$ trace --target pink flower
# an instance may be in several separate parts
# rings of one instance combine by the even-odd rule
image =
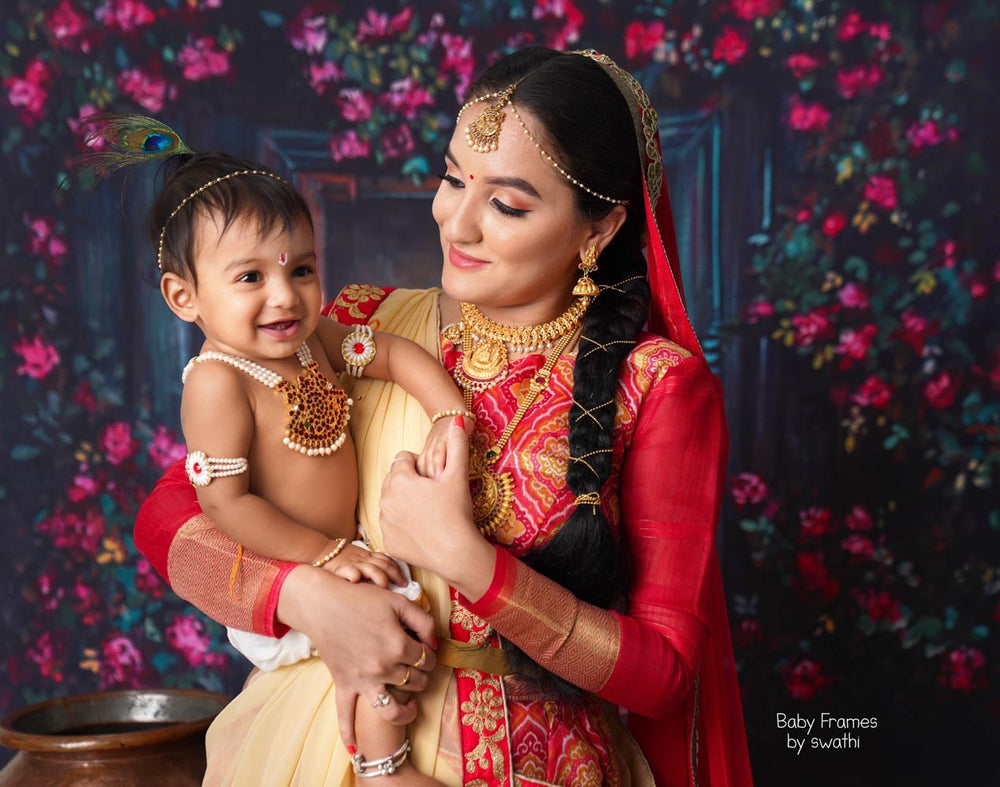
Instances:
[[[774,306],[769,302],[761,298],[757,298],[748,305],[744,312],[744,319],[751,324],[755,324],[761,320],[773,316],[774,312]]]
[[[734,15],[739,18],[746,21],[752,21],[760,17],[774,15],[780,8],[781,0],[731,0],[731,5]]]
[[[139,688],[143,663],[141,653],[130,639],[122,634],[108,638],[102,646],[102,662],[100,668],[99,688],[104,689],[114,686],[127,686],[133,688]]]
[[[28,660],[35,664],[38,668],[40,675],[57,683],[61,683],[65,679],[61,668],[64,662],[65,652],[65,643],[61,640],[53,641],[53,635],[46,630],[34,645],[30,646],[27,651]]]
[[[384,132],[381,141],[382,155],[385,160],[389,160],[403,157],[414,149],[414,142],[408,125],[401,125],[393,129],[389,129]]]
[[[48,535],[57,548],[83,552],[92,557],[97,555],[106,531],[104,517],[99,511],[91,510],[82,518],[75,512],[57,513],[37,524],[38,531]]]
[[[65,595],[65,588],[57,581],[48,569],[38,576],[35,582],[35,587],[38,593],[41,604],[41,608],[46,612],[53,612],[58,608]]]
[[[77,579],[74,584],[73,593],[74,598],[73,610],[83,625],[88,626],[93,626],[99,621],[106,609],[106,605],[98,592],[90,586]]]
[[[104,4],[95,9],[94,14],[97,19],[110,29],[120,31],[124,33],[130,33],[150,24],[155,21],[155,16],[148,6],[138,0],[106,0]]]
[[[647,62],[659,43],[663,40],[666,29],[665,23],[659,20],[646,23],[636,20],[628,24],[625,31],[625,39],[624,46],[626,58],[632,61],[639,60],[643,62]]]
[[[133,455],[139,447],[138,441],[133,438],[130,425],[125,422],[120,421],[106,425],[102,431],[100,439],[100,445],[103,450],[108,461],[115,466],[120,465]]]
[[[926,338],[931,334],[931,327],[929,321],[923,316],[909,308],[900,315],[901,327],[893,334],[896,338],[910,345],[917,355],[922,355]]]
[[[30,339],[22,336],[13,346],[13,350],[22,357],[23,363],[16,370],[18,375],[25,375],[34,379],[44,379],[60,361],[60,357],[55,347],[44,341],[41,337],[36,335]]]
[[[988,686],[989,682],[986,676],[982,674],[986,661],[981,651],[974,647],[961,646],[950,651],[947,655],[938,679],[941,684],[955,690],[967,692]]]
[[[406,77],[391,84],[388,92],[379,97],[379,102],[385,107],[400,114],[407,119],[415,118],[421,107],[432,105],[433,101],[428,91],[421,87],[410,77]]]
[[[68,251],[68,245],[63,237],[55,232],[55,221],[51,216],[35,217],[26,214],[23,219],[30,232],[29,242],[27,248],[31,254],[44,257],[55,265],[59,265]]]
[[[841,211],[836,211],[827,215],[824,219],[821,226],[821,231],[829,237],[834,237],[841,232],[847,224],[847,217]]]
[[[870,513],[864,506],[858,505],[854,505],[844,518],[849,531],[869,531],[873,526],[873,519]]]
[[[192,81],[198,81],[227,74],[230,69],[229,52],[213,48],[215,43],[211,37],[205,36],[196,39],[182,48],[178,54],[177,61],[182,67],[182,74],[185,79]]]
[[[844,358],[844,362],[840,368],[850,368],[850,360],[862,360],[866,357],[877,332],[877,327],[873,324],[867,324],[858,329],[848,328],[841,330],[838,344],[833,351]]]
[[[749,472],[742,472],[730,481],[730,493],[738,506],[752,505],[761,503],[766,499],[769,491],[765,481],[757,474]]]
[[[86,29],[87,18],[78,11],[69,0],[62,0],[58,6],[49,10],[45,16],[45,30],[58,46],[68,49],[74,45],[78,37],[82,35]]]
[[[100,486],[96,480],[85,474],[80,473],[74,476],[72,484],[67,491],[67,497],[73,502],[79,503],[96,496],[100,490]]]
[[[438,73],[441,78],[453,73],[456,78],[455,88],[456,98],[461,99],[471,81],[472,76],[475,70],[475,59],[472,52],[472,39],[449,33],[442,33],[440,39],[441,44],[445,54],[438,67]]]
[[[124,70],[117,78],[117,84],[122,93],[150,112],[157,113],[162,110],[166,101],[175,99],[176,93],[176,87],[169,84],[167,80],[157,75],[147,73],[137,68]]]
[[[838,299],[844,307],[852,309],[866,309],[869,305],[869,297],[867,291],[862,287],[852,282],[847,282],[837,293]]]
[[[310,62],[307,67],[307,77],[312,88],[319,95],[324,95],[330,83],[338,82],[344,77],[344,73],[334,61],[325,61],[322,63]]]
[[[819,103],[805,104],[796,95],[791,98],[791,105],[787,123],[793,130],[802,131],[821,131],[826,129],[832,114]]]
[[[865,31],[865,25],[859,13],[855,11],[850,11],[842,20],[837,29],[837,37],[842,41],[850,41]]]
[[[576,42],[579,38],[579,32],[584,20],[584,16],[577,6],[570,0],[536,0],[532,13],[533,19],[540,21],[557,21],[562,23],[555,35],[550,35],[547,42],[550,47],[556,49],[565,49],[569,43]]]
[[[871,375],[851,397],[851,401],[861,406],[870,406],[876,409],[883,409],[889,404],[891,397],[891,389],[878,375]]]
[[[48,87],[51,76],[48,66],[36,57],[27,66],[23,77],[14,76],[3,79],[3,83],[8,92],[7,101],[14,108],[20,122],[26,126],[33,127],[43,116],[48,93]]]
[[[832,512],[826,508],[812,506],[799,512],[801,531],[804,536],[815,537],[833,532],[838,528],[832,518]]]
[[[782,668],[782,677],[789,695],[794,699],[806,701],[810,700],[827,689],[832,682],[830,678],[824,674],[820,665],[814,661],[806,659],[793,665],[789,664]]]
[[[716,38],[713,45],[712,56],[716,61],[722,61],[730,65],[734,65],[744,58],[748,49],[748,41],[742,34],[730,27],[724,26],[722,31]]]
[[[154,599],[161,598],[164,594],[162,581],[153,568],[149,561],[144,558],[138,558],[136,565],[135,587],[139,592]]]
[[[947,137],[938,127],[936,121],[932,120],[920,122],[912,124],[906,132],[906,136],[914,150],[919,150],[923,148],[937,145]]]
[[[848,536],[842,541],[841,545],[843,549],[855,557],[870,558],[874,553],[874,546],[871,540],[867,537],[855,533]]]
[[[861,591],[857,591],[853,594],[860,608],[874,622],[883,622],[889,624],[897,623],[902,617],[899,601],[887,591],[876,591],[872,589],[866,589]]]
[[[354,129],[350,129],[332,137],[330,143],[330,154],[332,159],[337,162],[347,159],[368,157],[370,150],[370,146],[367,140],[360,139]]]
[[[359,22],[357,37],[358,43],[371,43],[380,41],[407,30],[413,17],[413,8],[409,6],[390,19],[387,14],[377,12],[373,9],[369,9],[365,18]]]
[[[98,108],[92,104],[85,104],[80,106],[76,117],[67,117],[67,124],[75,135],[83,137],[86,145],[94,150],[101,150],[109,146],[103,138],[87,140],[86,137],[90,129],[89,119],[94,115],[100,112]]]
[[[294,20],[289,26],[289,41],[294,49],[312,54],[317,54],[323,51],[328,39],[326,16],[318,15]]]
[[[997,260],[994,264],[992,276],[993,280],[1000,283],[1000,260]]]
[[[884,78],[883,71],[876,64],[866,65],[860,65],[850,69],[842,69],[837,72],[836,79],[838,92],[844,99],[852,99],[861,91],[871,92]]]
[[[802,53],[798,53],[789,56],[785,62],[795,78],[799,79],[815,70],[819,67],[819,61],[815,58],[808,54]]]
[[[824,309],[821,307],[804,315],[795,315],[790,319],[795,329],[795,344],[800,347],[807,347],[828,337],[832,331],[832,325]]]
[[[151,441],[148,447],[148,453],[155,465],[161,469],[165,469],[178,460],[185,458],[186,454],[186,449],[184,444],[176,441],[173,431],[162,425],[158,425],[155,430]]]
[[[894,210],[897,205],[897,190],[895,181],[890,176],[872,175],[864,187],[864,198],[887,210]]]
[[[210,641],[208,636],[204,634],[204,626],[201,621],[191,616],[181,615],[175,615],[172,624],[168,626],[165,632],[167,641],[171,646],[182,653],[190,666],[199,666],[206,660],[206,656],[210,653]]]
[[[969,281],[969,292],[971,296],[976,299],[981,299],[985,297],[989,294],[989,287],[986,280],[980,274],[974,274]]]
[[[884,42],[890,40],[892,36],[891,28],[888,23],[871,23],[868,28],[868,35],[876,39]]]
[[[925,384],[923,392],[925,398],[930,405],[938,409],[944,409],[950,407],[954,402],[957,392],[957,386],[950,373],[946,371],[937,375]]]
[[[368,94],[357,88],[344,88],[338,92],[337,103],[340,108],[343,118],[349,122],[363,122],[369,119],[374,105],[374,99]]]

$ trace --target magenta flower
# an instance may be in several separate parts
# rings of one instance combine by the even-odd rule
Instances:
[[[359,138],[355,129],[350,129],[332,137],[330,143],[330,154],[332,159],[337,162],[347,159],[368,157],[370,150],[369,141]]]
[[[805,596],[815,596],[824,601],[831,601],[838,595],[840,588],[839,584],[830,574],[826,564],[824,553],[818,552],[799,552],[796,557],[796,565],[798,573],[795,583],[800,593]]]
[[[744,312],[744,319],[751,324],[756,324],[761,320],[773,316],[774,312],[774,306],[769,302],[760,297],[758,297],[747,306]]]
[[[883,409],[889,404],[891,397],[891,389],[878,375],[870,375],[861,386],[851,397],[851,401],[861,406],[870,406],[876,409]]]
[[[21,123],[28,127],[32,127],[43,117],[48,94],[48,87],[51,77],[48,66],[36,57],[27,66],[23,77],[13,76],[4,79],[3,83],[8,92],[7,101],[14,109]]]
[[[982,652],[978,648],[962,646],[952,650],[947,654],[938,679],[941,684],[952,689],[965,692],[986,687],[989,683],[987,677],[982,674],[986,661]]]
[[[45,29],[56,45],[66,49],[71,48],[76,42],[77,38],[83,34],[86,29],[87,19],[83,14],[76,9],[70,0],[63,0],[56,7],[49,10],[45,16]]]
[[[63,258],[68,251],[68,245],[64,237],[55,232],[56,221],[52,216],[36,217],[25,214],[24,221],[30,233],[27,249],[31,254],[45,258],[56,265],[61,264]]]
[[[782,677],[789,695],[794,699],[808,701],[827,689],[832,682],[830,678],[826,676],[818,663],[808,659],[804,659],[793,665],[785,665],[782,669]]]
[[[380,41],[403,32],[409,28],[414,12],[412,7],[408,6],[391,18],[386,13],[378,13],[373,9],[369,9],[365,18],[359,21],[357,39],[359,43],[372,43]]]
[[[884,74],[881,68],[873,63],[869,65],[860,65],[853,68],[839,70],[836,76],[837,90],[844,99],[853,99],[860,91],[870,92],[884,79]]]
[[[373,97],[358,88],[344,88],[338,92],[337,103],[345,120],[352,123],[363,122],[370,118],[374,102]]]
[[[844,518],[848,529],[852,531],[869,531],[873,526],[873,519],[870,513],[864,506],[858,505],[854,505]]]
[[[850,41],[865,32],[866,26],[859,13],[855,11],[850,11],[842,20],[838,26],[836,33],[838,38],[842,41]]]
[[[935,120],[926,120],[928,121],[918,122],[913,124],[906,130],[906,136],[914,150],[919,150],[923,148],[937,145],[946,139],[946,134],[940,130]]]
[[[791,98],[791,105],[787,123],[793,130],[802,131],[821,131],[826,129],[831,117],[830,111],[818,103],[807,104],[802,102],[796,95]]]
[[[412,151],[414,147],[414,142],[408,125],[401,125],[393,129],[386,130],[381,140],[382,151],[383,157],[387,160],[403,157]]]
[[[79,503],[92,498],[96,496],[100,490],[100,486],[96,480],[89,476],[81,473],[74,476],[72,484],[67,491],[67,497],[73,502]]]
[[[166,101],[176,98],[176,86],[170,85],[166,79],[160,76],[148,73],[136,68],[124,70],[117,78],[117,84],[122,93],[150,112],[157,113],[163,109]]]
[[[165,634],[168,642],[171,646],[182,653],[190,666],[198,666],[204,662],[210,648],[210,640],[204,633],[204,626],[201,621],[191,616],[181,615],[176,615],[171,625],[167,627]]]
[[[866,309],[869,305],[869,297],[867,291],[862,287],[852,282],[847,282],[837,293],[838,299],[844,307],[852,309]]]
[[[874,545],[868,537],[853,533],[845,538],[841,543],[843,549],[855,557],[870,558],[874,553]]]
[[[832,331],[832,323],[826,315],[826,310],[822,307],[803,315],[795,315],[790,319],[795,329],[795,344],[800,347],[807,347],[828,337]]]
[[[155,16],[148,6],[138,0],[106,0],[104,4],[95,9],[94,15],[107,28],[125,33],[130,33],[150,24],[155,21]]]
[[[949,372],[945,371],[940,373],[926,383],[923,390],[926,401],[933,407],[939,409],[944,409],[953,405],[957,392],[957,384]]]
[[[736,504],[740,506],[759,504],[765,500],[769,492],[767,485],[761,476],[755,473],[743,472],[730,480],[730,492]]]
[[[100,511],[90,510],[82,517],[74,512],[58,512],[38,523],[37,528],[39,532],[49,535],[55,547],[72,551],[79,551],[93,557],[97,555],[106,532],[105,520]]]
[[[647,23],[636,20],[628,24],[625,30],[624,46],[625,54],[629,60],[647,62],[652,54],[663,39],[666,31],[666,26],[663,21],[657,20]]]
[[[895,180],[889,176],[873,175],[869,179],[865,186],[864,193],[864,198],[887,210],[894,210],[897,206],[897,190]]]
[[[311,62],[307,65],[307,77],[310,85],[315,92],[319,95],[324,95],[331,83],[335,83],[343,79],[344,74],[337,64],[331,61],[325,61],[321,63]]]
[[[909,308],[900,315],[901,327],[894,333],[894,337],[910,345],[917,355],[922,355],[926,338],[931,334],[931,325],[928,319]]]
[[[829,237],[834,237],[842,231],[847,224],[847,218],[843,212],[836,211],[827,215],[824,219],[821,226],[821,231]]]
[[[571,0],[536,0],[532,13],[533,19],[540,21],[556,21],[561,23],[560,28],[554,35],[550,35],[547,44],[553,49],[565,49],[569,43],[576,42],[579,38],[580,30],[585,19],[583,14]]]
[[[775,15],[781,6],[781,0],[731,0],[731,7],[735,16],[746,21],[752,21],[760,17]]]
[[[100,667],[99,688],[104,689],[114,686],[127,686],[133,688],[139,688],[143,662],[141,653],[132,641],[122,633],[107,639],[102,647],[102,662]]]
[[[818,60],[809,54],[803,53],[798,53],[789,56],[785,62],[795,78],[800,79],[818,68],[820,64]]]
[[[108,461],[116,466],[121,464],[134,455],[139,446],[139,442],[133,438],[130,425],[120,421],[106,425],[102,431],[99,443]]]
[[[379,103],[388,109],[399,113],[404,117],[410,119],[415,118],[421,107],[433,105],[433,101],[428,91],[421,87],[410,77],[406,77],[391,84],[388,91],[379,98]]]
[[[866,357],[874,339],[877,335],[877,327],[873,324],[867,324],[857,329],[851,328],[843,329],[840,334],[838,343],[833,352],[843,357],[842,368],[849,368],[851,360],[862,360]]]
[[[725,25],[721,33],[717,36],[713,44],[712,55],[713,59],[732,65],[736,64],[744,58],[748,50],[748,39],[736,30]]]
[[[318,15],[297,19],[289,25],[289,41],[294,49],[312,54],[317,54],[323,51],[328,39],[327,21],[325,16]]]
[[[37,666],[41,676],[59,683],[63,681],[64,677],[61,669],[64,662],[65,650],[65,644],[60,640],[55,642],[52,633],[47,631],[27,650],[28,659]]]
[[[20,375],[25,375],[34,379],[44,379],[60,361],[60,357],[54,346],[44,341],[41,337],[36,335],[30,339],[22,336],[13,346],[13,350],[22,357],[23,362],[15,371]]]
[[[215,43],[211,37],[205,36],[196,39],[182,48],[179,53],[177,59],[178,64],[182,66],[182,76],[189,81],[199,81],[227,74],[230,69],[229,52],[214,48]]]
[[[815,537],[833,532],[838,528],[833,520],[831,511],[826,508],[813,506],[799,511],[800,524],[802,535],[809,537]]]
[[[151,441],[148,447],[148,453],[155,465],[161,469],[165,469],[175,462],[186,457],[186,449],[184,444],[176,441],[174,432],[163,425],[158,425],[154,431]]]

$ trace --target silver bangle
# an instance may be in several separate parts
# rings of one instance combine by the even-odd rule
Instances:
[[[362,778],[374,778],[394,774],[406,760],[412,746],[408,737],[394,753],[377,760],[367,761],[361,753],[354,754],[351,759],[353,770],[356,775]]]

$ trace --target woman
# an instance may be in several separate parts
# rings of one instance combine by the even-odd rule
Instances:
[[[426,641],[427,621],[397,605],[379,588],[351,586],[356,602],[307,568],[256,562],[261,579],[247,586],[239,604],[199,582],[228,570],[233,550],[191,506],[187,489],[162,484],[137,524],[137,543],[168,575],[175,589],[217,619],[268,633],[283,622],[309,633],[323,656],[252,679],[212,728],[209,739],[210,781],[337,784],[348,778],[346,753],[338,742],[330,673],[337,682],[336,707],[345,709],[358,693],[381,704],[388,686],[419,690],[419,717],[409,730],[417,769],[448,784],[657,784],[744,785],[751,781],[714,538],[727,449],[721,398],[683,308],[654,112],[639,84],[601,55],[532,49],[501,59],[472,87],[446,154],[446,170],[433,206],[444,253],[443,293],[348,288],[333,305],[338,317],[404,335],[439,351],[476,417],[470,448],[453,427],[446,470],[439,478],[421,478],[414,456],[427,425],[419,409],[386,384],[362,380],[352,391],[363,490],[358,514],[376,545],[409,562],[431,599],[439,665],[431,671],[418,642],[401,633],[398,617]],[[386,715],[403,722],[417,709],[397,696],[384,704]],[[340,734],[353,744],[349,712],[340,712]],[[615,706],[627,711],[627,735]]]

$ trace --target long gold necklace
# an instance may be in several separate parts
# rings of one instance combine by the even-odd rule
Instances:
[[[493,470],[502,450],[525,415],[538,396],[547,386],[553,368],[559,357],[576,334],[576,327],[571,331],[564,333],[552,347],[543,365],[530,382],[528,392],[521,401],[515,414],[495,443],[481,455],[474,449],[470,455],[469,479],[473,502],[473,515],[477,528],[485,535],[490,535],[508,520],[513,505],[514,489],[513,476],[508,472],[498,473]],[[473,389],[466,387],[463,391],[466,408],[472,410]],[[457,371],[461,364],[456,364]]]
[[[445,331],[445,337],[454,342],[461,336],[463,355],[461,364],[457,365],[454,375],[457,382],[466,391],[481,392],[505,376],[509,363],[509,350],[521,353],[551,348],[553,342],[567,335],[571,335],[580,324],[591,299],[587,297],[576,297],[566,311],[554,319],[544,324],[518,327],[502,325],[489,319],[473,303],[460,303],[462,320],[459,326],[449,326]]]

